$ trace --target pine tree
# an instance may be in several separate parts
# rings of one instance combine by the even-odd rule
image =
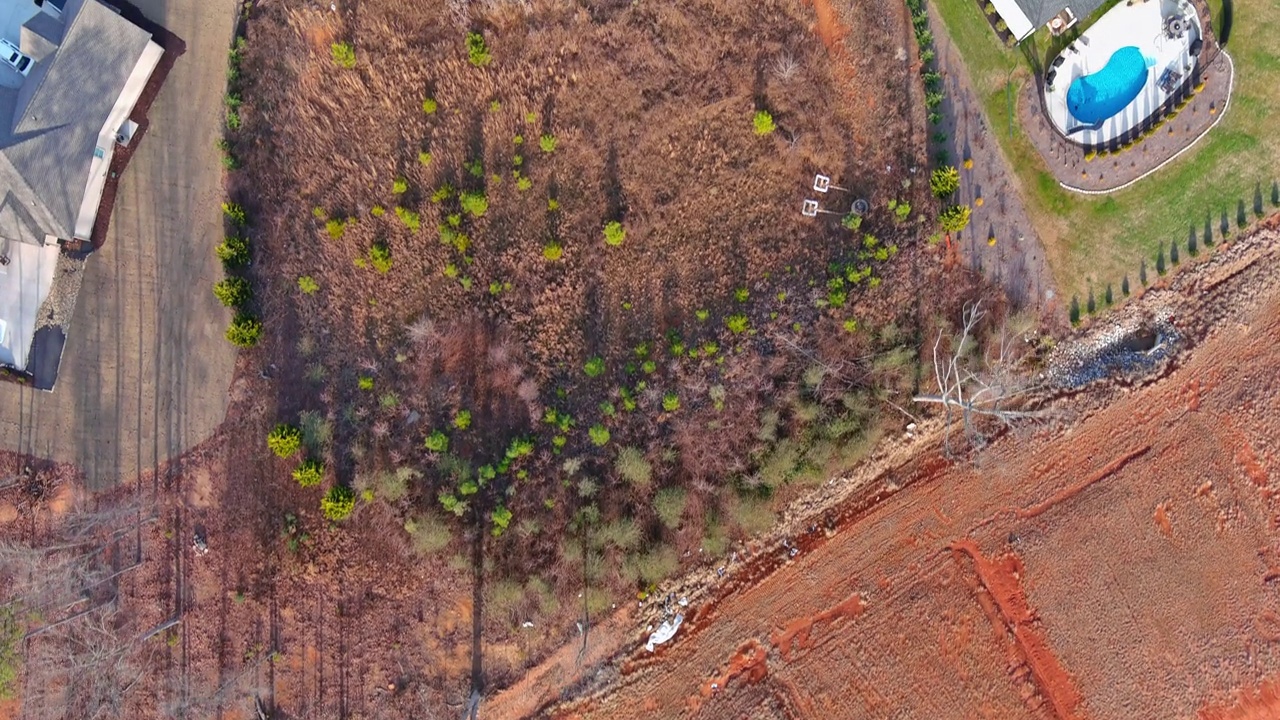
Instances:
[[[1145,265],[1145,259],[1141,260],[1139,276],[1140,282],[1144,287],[1148,284],[1148,280],[1147,271]]]
[[[1166,270],[1166,264],[1163,244],[1159,249],[1156,261],[1156,268],[1157,274],[1161,276],[1165,274]]]
[[[1188,249],[1189,253],[1192,257],[1196,257],[1198,254],[1198,246],[1196,233],[1194,226],[1190,230],[1188,242]]]
[[[1091,315],[1095,313],[1097,308],[1093,290],[1091,286],[1090,286],[1088,291],[1086,307],[1087,313]]]
[[[1112,305],[1114,301],[1113,294],[1112,284],[1108,283],[1106,287],[1104,298],[1104,303],[1108,306]]]
[[[1170,243],[1170,259],[1173,265],[1177,266],[1180,262],[1180,256],[1177,243],[1172,241]]]
[[[1130,296],[1130,283],[1127,274],[1123,276],[1122,282],[1121,289],[1123,296]]]
[[[1212,230],[1211,217],[1208,213],[1206,216],[1203,235],[1205,248],[1213,247],[1213,237]]]
[[[1078,324],[1080,320],[1080,309],[1077,295],[1073,296],[1069,308],[1069,316],[1071,324],[1074,325]]]

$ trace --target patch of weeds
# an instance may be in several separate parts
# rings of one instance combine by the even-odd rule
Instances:
[[[523,192],[532,188],[532,181],[527,177],[519,177],[517,180],[517,191]]]
[[[424,447],[429,451],[437,453],[442,453],[447,452],[449,445],[449,438],[442,430],[435,430],[427,436],[424,441]]]
[[[432,153],[425,151],[420,151],[418,157],[418,162],[423,166],[427,166],[431,164],[432,158]]]
[[[452,423],[455,428],[459,430],[465,430],[470,427],[472,420],[471,411],[465,410],[460,410],[455,413]]]
[[[553,241],[544,246],[542,251],[544,259],[552,262],[560,260],[563,256],[563,249],[561,245]]]
[[[325,226],[328,234],[332,239],[336,240],[341,239],[350,221],[335,218],[327,221]]]
[[[431,197],[431,201],[436,204],[443,202],[453,197],[455,190],[450,184],[446,183],[435,190]]]
[[[438,104],[436,100],[432,98],[425,98],[422,103],[422,109],[424,114],[431,115],[436,113],[438,109]]]
[[[325,518],[333,522],[340,522],[348,518],[355,509],[356,497],[353,490],[341,485],[334,485],[321,501],[321,509]]]
[[[224,216],[237,225],[242,226],[247,225],[247,216],[246,212],[240,204],[231,202],[223,202],[221,206]]]
[[[345,42],[339,42],[331,44],[331,56],[334,62],[340,67],[347,69],[355,68],[356,63],[356,56],[354,48],[352,44]]]
[[[372,391],[375,386],[375,381],[373,377],[368,375],[361,375],[358,379],[358,386],[361,391]]]
[[[398,177],[393,181],[392,194],[400,195],[406,193],[408,190],[408,182],[406,178],[402,177]]]
[[[677,394],[673,392],[669,392],[664,395],[662,402],[663,410],[669,413],[676,412],[680,407],[680,401]]]
[[[743,314],[734,314],[725,319],[726,326],[734,335],[738,335],[746,331],[749,327],[749,319]]]
[[[557,145],[557,139],[554,135],[548,134],[543,134],[539,139],[539,146],[543,153],[550,154],[555,152]]]
[[[298,286],[302,293],[309,295],[314,294],[320,289],[318,282],[308,275],[298,277]]]
[[[419,214],[398,205],[395,209],[395,214],[410,231],[416,233],[420,228],[421,221]]]
[[[611,437],[609,430],[600,424],[594,424],[588,431],[589,436],[593,444],[598,447],[602,447],[608,443]]]
[[[462,208],[476,218],[482,217],[488,209],[488,202],[483,192],[475,191],[477,192],[463,192],[460,197],[460,204]]]
[[[776,125],[770,112],[763,110],[758,110],[753,117],[753,128],[755,133],[759,136],[765,136],[773,133],[776,129]]]
[[[391,269],[392,265],[391,253],[389,247],[383,242],[377,242],[370,247],[369,254],[369,263],[380,273],[386,274]]]
[[[590,359],[584,364],[583,369],[584,373],[589,377],[594,378],[599,376],[605,372],[605,364],[602,358],[597,356]]]
[[[493,59],[482,34],[475,32],[469,32],[466,37],[466,43],[469,61],[473,66],[480,67],[488,66]]]
[[[739,287],[734,292],[734,299],[740,303],[745,303],[749,298],[749,290],[745,287]]]
[[[603,233],[606,245],[617,247],[622,245],[626,236],[626,232],[622,224],[616,221],[611,221],[604,226]]]

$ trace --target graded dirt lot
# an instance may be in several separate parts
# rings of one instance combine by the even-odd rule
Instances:
[[[174,457],[211,435],[223,419],[236,352],[221,336],[228,316],[208,290],[221,272],[211,250],[223,232],[218,211],[223,178],[214,144],[220,132],[225,60],[236,4],[230,0],[134,0],[139,11],[187,43],[149,111],[150,125],[120,182],[106,243],[89,258],[53,394],[0,383],[0,446],[41,459],[75,464],[93,489],[109,487]]]
[[[587,671],[563,704],[553,702],[564,689],[553,685],[499,696],[486,709],[496,718],[542,714],[564,718],[650,717],[1145,718],[1275,717],[1280,628],[1274,581],[1280,577],[1274,499],[1280,479],[1280,390],[1273,381],[1280,362],[1280,287],[1273,269],[1280,254],[1280,234],[1271,229],[1220,251],[1212,261],[1124,309],[1124,314],[1172,310],[1175,323],[1199,339],[1170,373],[1132,391],[1098,385],[1057,406],[1086,418],[1061,430],[1026,438],[1007,436],[974,458],[956,463],[926,455],[881,478],[900,491],[866,511],[839,510],[840,529],[827,538],[821,529],[791,538],[803,551],[790,562],[777,546],[748,560],[692,611],[676,639],[652,655],[630,644],[616,662]]]

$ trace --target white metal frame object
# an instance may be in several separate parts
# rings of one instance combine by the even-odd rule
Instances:
[[[819,205],[818,201],[810,199],[806,199],[803,201],[802,212],[803,217],[817,217],[819,210]]]
[[[813,190],[820,193],[827,193],[831,186],[831,181],[829,177],[821,174],[815,174],[813,186]]]

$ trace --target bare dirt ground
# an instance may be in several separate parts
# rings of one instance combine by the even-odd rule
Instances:
[[[1059,411],[1084,418],[1060,431],[1002,439],[972,460],[954,464],[926,454],[883,476],[875,490],[902,489],[867,511],[839,514],[839,531],[801,534],[793,560],[777,544],[744,564],[704,604],[695,604],[676,639],[650,656],[633,640],[613,662],[589,669],[573,688],[539,687],[543,714],[563,718],[634,717],[639,707],[653,717],[770,717],[1087,718],[1273,717],[1276,709],[1275,679],[1280,668],[1274,583],[1277,573],[1275,502],[1280,463],[1276,418],[1280,416],[1280,391],[1271,380],[1280,362],[1280,285],[1274,273],[1280,242],[1274,223],[1122,310],[1141,315],[1169,309],[1195,345],[1168,374],[1131,391],[1103,384],[1063,402]],[[486,708],[495,717],[528,716],[529,698],[502,694]],[[554,703],[564,690],[573,701]]]

